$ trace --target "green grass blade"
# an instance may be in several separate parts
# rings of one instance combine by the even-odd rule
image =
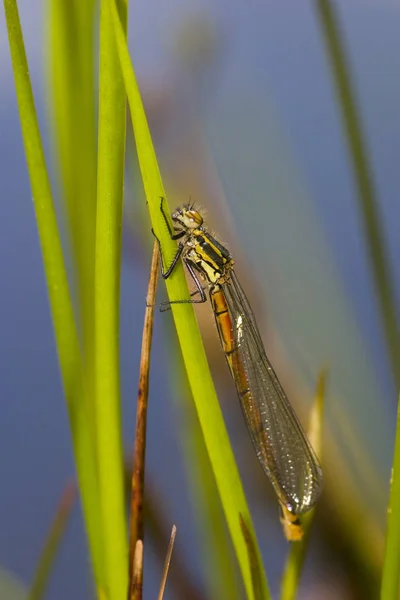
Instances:
[[[90,433],[90,419],[85,407],[85,388],[81,355],[68,284],[51,191],[37,119],[17,5],[15,0],[4,0],[5,13],[23,138],[44,265],[60,367],[67,404],[73,440],[76,465],[92,559],[97,582],[101,582],[101,544],[98,507],[98,493],[94,447]]]
[[[248,508],[237,467],[233,455],[210,373],[192,305],[172,305],[172,311],[188,378],[223,507],[243,578],[248,598],[254,599],[250,566],[246,544],[241,531],[239,515],[242,514],[249,528],[253,532]],[[113,0],[109,0],[112,14],[119,54],[131,113],[139,163],[153,228],[162,245],[164,258],[167,264],[176,251],[176,244],[170,238],[160,211],[160,196],[165,196],[164,190],[140,94],[130,59],[126,41]],[[181,264],[166,283],[170,299],[182,299],[190,297]],[[262,582],[266,598],[269,593],[264,573],[260,565],[260,570],[263,576]],[[256,546],[257,557],[261,564],[260,552]]]
[[[51,96],[50,110],[53,114],[54,131],[56,140],[55,154],[58,158],[57,166],[60,173],[63,190],[62,196],[65,203],[77,275],[81,327],[88,389],[92,397],[93,375],[93,326],[94,255],[96,215],[96,170],[97,166],[96,129],[94,32],[96,1],[92,0],[81,2],[74,0],[47,0],[49,20],[48,25],[49,48],[48,61]]]
[[[232,550],[232,548],[223,518],[221,503],[216,487],[215,479],[205,445],[203,435],[190,397],[187,390],[182,389],[180,393],[192,403],[189,407],[186,401],[183,409],[185,413],[183,421],[184,425],[180,434],[183,442],[186,466],[186,476],[189,484],[190,494],[196,513],[196,526],[200,536],[201,549],[203,556],[204,568],[207,580],[207,588],[209,597],[224,600],[237,600],[241,595],[241,591],[238,585],[237,568]]]
[[[364,229],[375,288],[379,304],[393,376],[398,389],[400,388],[400,340],[395,297],[384,233],[381,221],[371,167],[371,163],[368,156],[365,141],[350,74],[343,41],[340,34],[340,29],[334,5],[330,0],[315,0],[316,11],[319,18],[324,37],[342,117],[344,131],[350,153],[354,176],[357,187],[357,196]]]
[[[354,174],[358,189],[358,197],[372,270],[374,284],[377,295],[394,379],[398,389],[400,385],[400,338],[394,289],[382,225],[367,152],[344,49],[339,30],[338,20],[333,4],[328,0],[316,0],[316,7],[323,32],[341,109],[344,128],[351,155]],[[398,471],[400,467],[400,452],[399,427],[397,427],[392,480],[387,526],[385,556],[383,571],[381,598],[398,598],[400,562],[400,515],[397,511],[400,500],[400,487]]]
[[[77,298],[78,329],[83,350],[87,411],[94,415],[94,281],[96,206],[96,171],[97,167],[95,81],[94,29],[97,3],[93,0],[82,2],[75,0],[47,0],[48,9],[45,13],[48,17],[47,34],[51,51],[47,53],[50,97],[49,109],[55,143],[53,154],[62,185],[61,197],[64,203],[72,249]],[[93,417],[90,424],[94,441],[96,424]]]
[[[263,576],[257,556],[257,550],[254,537],[248,527],[242,515],[240,515],[240,524],[243,536],[247,547],[250,565],[252,580],[252,584],[254,596],[254,600],[264,600],[263,582],[262,580]]]
[[[290,550],[283,574],[281,586],[281,600],[294,600],[297,594],[302,570],[307,551],[311,527],[314,516],[315,509],[302,516],[302,524],[304,532],[303,539],[299,542],[292,544]],[[315,451],[321,460],[322,436],[322,426],[323,412],[326,394],[326,371],[322,370],[318,378],[316,394],[313,407],[311,413],[310,424],[308,433],[309,439]]]
[[[119,305],[124,163],[125,151],[126,109],[126,95],[115,43],[115,39],[108,2],[103,0],[100,9],[100,60],[97,207],[95,283],[95,338],[96,406],[98,469],[104,551],[104,565],[109,600],[118,600],[126,597],[128,586],[128,553],[124,490],[124,479],[120,403],[119,358]],[[127,4],[123,0],[119,4],[119,13],[124,22],[124,36],[127,24]]]
[[[64,489],[53,520],[45,540],[44,546],[40,556],[32,584],[28,596],[28,600],[40,600],[45,597],[46,590],[57,554],[68,523],[77,494],[77,490],[75,481],[71,481]]]
[[[400,401],[398,407],[396,434],[390,496],[388,511],[385,551],[381,587],[381,600],[398,600],[400,583]]]
[[[170,358],[169,377],[169,388],[174,390],[174,406],[181,424],[178,435],[180,440],[184,459],[186,481],[189,489],[189,497],[195,514],[194,521],[199,542],[198,547],[199,555],[199,569],[204,573],[206,596],[223,600],[236,600],[243,595],[236,559],[222,509],[221,503],[203,436],[199,423],[180,356],[179,347],[174,332],[174,324],[167,318],[162,320],[163,337],[166,341]],[[144,202],[138,205],[138,215],[143,220],[147,209]],[[134,215],[128,213],[128,226],[134,231]],[[150,245],[152,240],[144,238],[149,233],[143,231],[143,243]],[[137,184],[139,173],[132,177],[132,185]]]

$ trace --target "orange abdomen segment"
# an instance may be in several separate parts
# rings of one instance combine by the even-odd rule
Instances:
[[[210,292],[210,297],[219,335],[224,352],[239,394],[242,397],[249,393],[246,373],[239,356],[237,342],[235,336],[232,322],[227,305],[225,296],[221,287]]]
[[[210,297],[215,317],[217,327],[222,346],[235,384],[241,406],[246,418],[249,427],[251,427],[254,438],[258,439],[263,438],[263,444],[268,445],[268,440],[263,431],[262,417],[253,399],[249,384],[248,376],[242,361],[234,328],[240,326],[232,322],[225,296],[222,288],[217,285],[210,291]],[[262,448],[258,447],[256,449],[257,455],[262,454]]]

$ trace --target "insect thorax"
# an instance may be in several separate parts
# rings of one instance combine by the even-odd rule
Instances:
[[[186,257],[194,268],[200,273],[201,277],[209,283],[216,283],[226,277],[230,269],[233,265],[233,261],[227,249],[223,246],[209,234],[202,229],[196,229],[186,242],[187,246]]]

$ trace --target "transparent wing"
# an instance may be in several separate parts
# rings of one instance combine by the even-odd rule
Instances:
[[[232,324],[232,334],[235,338],[236,348],[230,359],[230,365],[249,432],[258,457],[266,473],[269,477],[279,498],[293,514],[298,514],[308,511],[316,503],[322,488],[323,479],[321,467],[315,454],[266,355],[262,340],[250,305],[233,271],[231,271],[229,281],[222,285]]]

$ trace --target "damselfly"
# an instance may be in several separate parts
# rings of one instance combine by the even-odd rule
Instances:
[[[201,282],[206,282],[222,347],[234,381],[246,424],[258,458],[276,493],[281,507],[281,518],[287,538],[291,540],[301,539],[302,531],[298,515],[308,511],[314,506],[321,492],[323,480],[322,470],[315,454],[266,354],[253,312],[234,270],[234,262],[228,250],[207,231],[201,214],[192,204],[177,209],[172,215],[174,229],[172,230],[163,207],[163,199],[161,199],[161,211],[172,239],[179,240],[177,252],[170,266],[165,270],[161,256],[161,267],[163,279],[168,279],[181,257],[197,288],[195,293],[200,297],[182,302],[205,302],[207,298]]]

